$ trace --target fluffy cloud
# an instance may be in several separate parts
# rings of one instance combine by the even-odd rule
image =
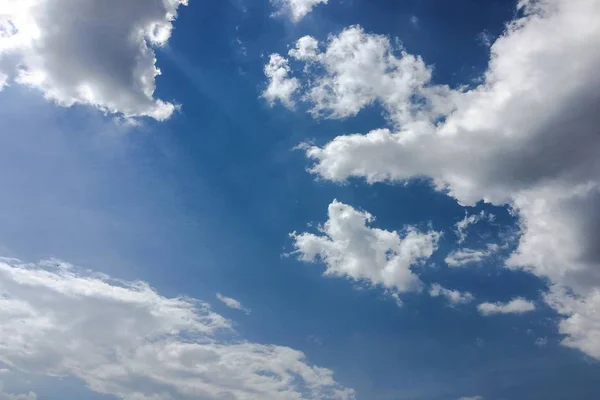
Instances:
[[[569,347],[578,349],[595,358],[600,360],[600,289],[596,289],[585,296],[578,296],[568,292],[560,287],[554,287],[546,296],[546,301],[566,317],[559,325],[559,332],[567,337],[561,343]]]
[[[293,108],[295,104],[293,97],[295,92],[298,90],[300,85],[298,79],[289,77],[290,69],[288,60],[278,54],[272,54],[269,59],[269,63],[264,67],[264,73],[268,80],[268,85],[262,95],[269,103],[272,107],[276,101],[280,101],[286,108]]]
[[[359,134],[340,136],[323,147],[308,147],[306,155],[317,161],[312,170],[324,178],[340,182],[351,176],[361,176],[372,182],[387,180],[401,181],[422,176],[431,177],[437,186],[464,204],[473,204],[480,200],[501,204],[511,204],[521,217],[522,233],[520,244],[509,265],[526,267],[536,274],[573,285],[600,284],[595,234],[600,228],[593,205],[598,201],[598,174],[600,163],[595,155],[600,145],[594,135],[597,115],[589,105],[598,102],[600,79],[594,71],[600,63],[599,45],[600,31],[593,22],[600,6],[598,0],[568,1],[554,0],[539,3],[540,10],[510,23],[505,34],[494,43],[489,68],[481,85],[471,90],[446,92],[446,87],[429,86],[420,71],[403,80],[421,82],[407,94],[405,88],[396,89],[401,95],[401,100],[384,102],[390,116],[407,115],[397,131],[379,129],[364,135]],[[383,99],[381,86],[370,83],[375,79],[391,79],[397,76],[393,69],[385,68],[390,62],[380,61],[381,68],[370,69],[377,78],[369,77],[367,71],[354,71],[355,78],[342,81],[365,82]],[[392,50],[386,37],[378,40],[351,27],[352,34],[361,36],[357,43],[381,43],[377,46],[358,46],[339,65],[373,47],[381,54]],[[374,97],[362,87],[345,98],[358,110]],[[326,103],[334,116],[348,116],[338,111],[339,98],[332,95]],[[336,41],[346,36],[344,32],[330,41],[330,47],[337,47]],[[439,114],[445,114],[445,120],[432,124]],[[335,80],[337,75],[329,73],[321,79]],[[579,63],[565,63],[564,59],[578,59]],[[424,97],[417,103],[406,100],[416,97]],[[322,100],[314,104],[321,109]],[[322,86],[316,82],[314,91]]]
[[[155,78],[161,71],[155,66],[156,58],[152,47],[166,44],[171,34],[173,21],[177,15],[178,6],[187,4],[187,0],[132,0],[124,2],[100,2],[93,0],[7,0],[0,3],[0,80],[12,81],[38,89],[45,97],[65,106],[76,104],[92,105],[107,113],[118,113],[128,117],[148,116],[160,120],[167,119],[177,107],[173,104],[154,98]]]
[[[468,292],[462,292],[455,290],[447,289],[438,284],[434,284],[430,287],[429,294],[433,297],[445,297],[450,303],[452,305],[466,304],[474,300],[474,296]]]
[[[297,40],[295,48],[288,51],[289,56],[294,58],[298,60],[312,60],[317,56],[319,43],[316,39],[310,36],[305,36]]]
[[[466,248],[464,249],[458,249],[451,252],[444,260],[449,266],[454,267],[460,267],[468,264],[481,262],[491,254],[488,250],[475,250]]]
[[[303,353],[287,347],[233,340],[230,321],[212,311],[206,303],[190,298],[165,298],[143,282],[122,282],[100,274],[83,271],[61,262],[49,262],[38,265],[24,265],[15,260],[4,259],[0,265],[0,361],[9,367],[27,373],[55,376],[70,375],[83,380],[92,390],[122,399],[153,400],[212,398],[243,399],[278,399],[329,398],[350,399],[354,397],[353,392],[336,384],[330,370],[307,364]]]
[[[374,217],[366,211],[359,211],[350,206],[335,200],[328,206],[328,220],[319,228],[320,234],[304,233],[291,235],[294,241],[295,252],[301,260],[308,262],[322,261],[326,265],[325,275],[344,277],[359,281],[365,281],[373,285],[380,285],[394,293],[420,290],[423,284],[410,267],[419,265],[426,261],[437,248],[440,233],[434,231],[420,232],[414,227],[408,226],[401,232],[383,230],[368,226],[374,221]]]
[[[312,44],[309,60],[326,73],[316,78],[307,89],[303,99],[310,104],[310,110],[313,115],[334,118],[343,118],[356,115],[362,108],[376,101],[383,105],[396,123],[406,122],[410,109],[395,105],[409,102],[415,91],[431,80],[431,72],[420,57],[413,56],[400,49],[396,52],[387,37],[367,34],[357,25],[343,31],[337,36],[331,38],[324,52],[318,52],[316,39],[309,37],[303,37],[296,44],[297,49],[302,49],[308,43]]]
[[[286,14],[290,17],[293,22],[298,22],[314,9],[314,7],[320,4],[327,4],[329,0],[271,0],[271,3],[275,6],[279,8],[278,14]]]
[[[480,84],[472,88],[454,88],[430,83],[431,71],[419,57],[408,54],[384,36],[366,33],[358,27],[351,27],[330,38],[324,50],[315,54],[309,62],[319,68],[311,68],[302,97],[313,115],[340,118],[352,116],[373,102],[381,103],[390,122],[390,128],[376,129],[366,134],[341,135],[323,146],[307,146],[306,155],[315,162],[310,170],[322,178],[340,182],[352,177],[363,177],[367,182],[400,181],[429,177],[436,189],[443,191],[465,205],[473,205],[481,200],[498,205],[509,205],[519,217],[521,232],[518,247],[505,264],[511,268],[523,268],[586,297],[600,286],[600,213],[597,205],[600,201],[600,141],[596,133],[600,118],[594,105],[600,103],[600,26],[596,22],[600,15],[600,0],[532,0],[519,2],[517,18],[506,25],[506,31],[491,44],[488,68]]]
[[[242,311],[247,314],[250,314],[251,310],[245,307],[238,301],[232,298],[228,297],[225,296],[220,293],[217,293],[216,297],[223,303],[228,307],[234,309]]]
[[[462,397],[457,400],[483,400],[483,397],[481,396],[473,396],[471,397]]]
[[[536,310],[535,309],[535,305],[530,301],[526,300],[522,298],[515,298],[506,303],[497,302],[495,303],[488,303],[488,302],[479,304],[477,308],[480,313],[485,316],[488,316],[496,314],[520,314]]]

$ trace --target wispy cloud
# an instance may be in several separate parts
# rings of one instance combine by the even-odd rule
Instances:
[[[535,305],[533,302],[526,300],[522,298],[515,298],[506,303],[499,302],[493,303],[486,302],[478,305],[478,310],[482,315],[487,316],[498,314],[521,314],[533,311],[536,309]]]
[[[230,297],[225,296],[220,293],[217,293],[216,296],[218,299],[228,307],[233,309],[242,311],[247,314],[250,314],[251,310],[245,307],[238,301]]]
[[[187,297],[166,298],[142,281],[130,282],[112,279],[107,276],[83,270],[58,260],[36,264],[26,264],[6,259],[0,261],[0,340],[3,344],[0,361],[25,373],[52,376],[72,376],[86,383],[92,390],[119,398],[138,399],[202,398],[275,399],[285,392],[292,398],[300,398],[307,394],[313,398],[353,399],[355,393],[333,381],[333,371],[308,364],[303,353],[285,346],[265,345],[248,341],[219,340],[220,336],[233,333],[231,321],[213,311],[207,303]]]

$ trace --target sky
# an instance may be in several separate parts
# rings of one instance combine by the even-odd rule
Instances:
[[[600,398],[600,168],[597,109],[600,102],[600,0],[131,0],[124,2],[53,0],[0,0],[0,400],[229,400],[266,399],[466,400],[595,399]]]

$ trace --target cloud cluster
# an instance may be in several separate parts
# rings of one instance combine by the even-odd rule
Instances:
[[[322,261],[326,265],[325,275],[343,277],[366,282],[373,285],[379,285],[396,293],[415,291],[422,289],[422,283],[411,267],[420,265],[431,256],[436,249],[441,234],[435,231],[421,232],[411,226],[406,226],[403,232],[390,231],[368,226],[374,221],[374,217],[366,211],[359,211],[350,206],[335,200],[328,206],[328,219],[319,229],[320,234],[306,233],[295,233],[291,235],[294,241],[295,253],[301,260],[308,262]]]
[[[333,380],[332,371],[308,364],[303,353],[287,347],[233,340],[230,321],[212,311],[208,304],[191,298],[168,298],[162,296],[144,282],[126,282],[115,280],[103,275],[81,270],[59,261],[46,262],[39,265],[27,265],[11,259],[3,259],[0,266],[0,361],[9,368],[28,373],[56,376],[69,375],[80,379],[96,392],[112,395],[120,399],[161,400],[208,398],[239,399],[283,399],[318,398],[353,399],[353,391],[342,387]]]
[[[477,308],[478,308],[479,313],[485,316],[488,316],[496,314],[520,314],[536,310],[535,309],[535,305],[533,302],[526,300],[522,298],[515,298],[506,303],[497,302],[495,303],[488,303],[488,302],[479,304]]]
[[[14,82],[40,90],[45,97],[63,106],[78,104],[90,105],[108,113],[115,113],[130,117],[146,116],[161,120],[167,119],[177,107],[173,104],[154,98],[155,79],[160,73],[152,46],[165,46],[170,36],[179,6],[187,4],[187,0],[131,0],[119,3],[90,0],[8,0],[0,3],[0,81],[7,83]]]
[[[315,116],[342,118],[353,116],[366,106],[375,103],[383,107],[390,126],[362,134],[343,135],[322,146],[306,146],[306,155],[315,162],[310,171],[324,179],[341,182],[353,177],[363,178],[370,183],[384,181],[402,182],[412,179],[429,178],[437,190],[443,191],[463,205],[473,205],[482,200],[497,205],[509,205],[519,217],[521,234],[517,248],[505,264],[511,268],[523,268],[558,285],[572,289],[577,296],[593,296],[600,286],[600,212],[597,206],[600,201],[600,143],[596,130],[600,120],[596,105],[600,103],[600,25],[596,23],[600,15],[600,0],[531,0],[519,2],[517,16],[491,46],[489,65],[480,83],[474,87],[454,88],[431,83],[432,70],[421,58],[410,54],[385,36],[367,33],[356,25],[344,30],[300,57],[290,55],[305,63],[301,73],[307,80],[298,96]],[[573,346],[587,352],[600,343],[583,344],[583,338],[572,342]],[[598,341],[598,335],[585,335],[585,340]],[[564,304],[569,303],[571,294],[565,293]],[[563,310],[577,315],[576,307]],[[577,336],[574,325],[567,334]],[[301,39],[307,44],[315,40]],[[596,316],[595,330],[600,322]]]
[[[302,19],[309,13],[313,10],[314,7],[320,4],[327,4],[329,0],[271,0],[271,3],[280,10],[275,14],[287,14],[293,22],[298,22]]]

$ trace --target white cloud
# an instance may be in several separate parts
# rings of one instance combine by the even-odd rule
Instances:
[[[327,4],[329,0],[271,0],[271,2],[274,6],[278,7],[279,11],[275,14],[287,14],[293,22],[298,22],[302,19],[309,13],[313,10],[314,7],[320,4]]]
[[[489,251],[483,250],[476,250],[466,248],[462,249],[458,249],[451,252],[444,260],[449,266],[454,267],[460,267],[472,263],[477,263],[481,262],[491,254]]]
[[[245,307],[238,301],[232,298],[228,297],[225,296],[220,293],[216,293],[216,297],[228,307],[234,309],[242,311],[247,314],[250,314],[251,310]]]
[[[548,339],[545,337],[539,337],[537,338],[536,339],[534,343],[536,345],[534,346],[541,347],[539,348],[547,346],[548,342]]]
[[[577,296],[559,287],[554,287],[546,297],[546,301],[566,318],[559,323],[559,332],[566,336],[562,342],[562,344],[569,347],[578,349],[592,357],[600,360],[600,289],[596,289],[585,296]]]
[[[6,393],[3,389],[3,385],[0,381],[0,400],[37,400],[37,394],[33,392],[30,391],[29,393],[25,394],[16,394]]]
[[[295,47],[288,52],[289,56],[294,58],[298,60],[311,60],[317,57],[318,53],[318,49],[319,43],[316,39],[310,36],[305,36],[298,39]]]
[[[517,18],[508,24],[504,33],[491,44],[488,69],[477,87],[452,89],[446,86],[430,84],[431,69],[419,58],[394,47],[386,36],[366,34],[361,28],[351,27],[330,39],[325,50],[315,58],[322,68],[313,69],[303,95],[313,114],[336,118],[351,117],[373,102],[381,103],[392,128],[377,129],[365,134],[341,135],[323,146],[306,146],[306,155],[315,162],[310,171],[325,179],[340,182],[352,177],[363,177],[367,182],[398,181],[429,177],[438,191],[443,191],[465,205],[473,205],[482,200],[499,206],[509,205],[519,217],[521,234],[517,248],[505,265],[512,268],[523,268],[556,284],[565,285],[584,297],[600,286],[600,214],[597,205],[600,201],[600,141],[596,132],[600,118],[593,105],[600,103],[600,76],[597,72],[600,65],[600,0],[521,1]]]
[[[178,7],[187,4],[187,0],[132,0],[124,2],[100,2],[93,0],[5,0],[0,5],[0,76],[6,76],[8,80],[40,90],[45,97],[65,106],[77,104],[91,105],[107,113],[120,113],[127,117],[149,116],[158,120],[168,119],[176,108],[174,104],[154,98],[155,79],[160,73],[152,47],[166,44],[171,34]]]
[[[337,36],[331,37],[325,51],[311,58],[311,62],[319,63],[325,74],[316,78],[305,93],[305,99],[311,106],[311,112],[316,116],[322,115],[334,118],[342,118],[356,115],[362,108],[376,101],[382,103],[395,122],[405,122],[411,110],[395,105],[408,102],[416,89],[422,86],[431,79],[431,72],[420,58],[404,52],[401,48],[395,49],[387,37],[367,34],[357,25],[344,30]]]
[[[278,99],[286,108],[293,108],[295,104],[293,97],[294,93],[298,90],[300,85],[298,79],[289,77],[290,67],[287,59],[278,54],[270,54],[269,63],[265,66],[264,71],[265,75],[268,79],[268,85],[262,95],[267,100],[272,107]]]
[[[115,280],[100,274],[83,271],[61,262],[46,262],[39,265],[25,265],[5,258],[0,265],[0,362],[24,373],[54,376],[68,375],[81,379],[94,391],[115,396],[120,399],[161,400],[208,398],[247,399],[278,399],[325,398],[353,399],[353,392],[340,386],[333,380],[332,371],[308,364],[303,353],[287,347],[232,340],[231,322],[212,311],[206,303],[190,298],[165,298],[144,282],[127,282]]]
[[[481,396],[473,396],[471,397],[462,397],[457,400],[483,400],[483,397]]]
[[[368,225],[374,221],[374,217],[366,211],[359,211],[350,206],[334,200],[328,207],[328,220],[319,229],[320,235],[310,233],[292,234],[294,240],[295,252],[301,260],[308,262],[322,261],[326,266],[325,275],[344,277],[360,281],[365,281],[373,285],[380,285],[396,293],[420,290],[422,286],[420,279],[411,269],[412,266],[418,266],[427,260],[437,248],[440,233],[433,231],[422,233],[412,226],[407,226],[402,233],[375,228]]]
[[[397,109],[410,111],[396,133],[386,129],[375,130],[366,135],[347,135],[338,137],[322,148],[312,146],[307,149],[307,155],[316,161],[312,171],[326,179],[341,181],[353,176],[361,176],[372,182],[387,180],[401,181],[422,176],[430,176],[438,187],[464,204],[474,204],[481,199],[500,205],[510,203],[521,217],[522,235],[517,251],[508,264],[512,266],[525,266],[535,273],[559,281],[569,280],[570,285],[600,284],[600,276],[594,273],[598,265],[594,235],[600,224],[592,206],[600,196],[598,192],[600,163],[595,155],[600,146],[594,135],[597,116],[586,104],[595,104],[600,80],[594,70],[600,63],[598,48],[600,31],[593,22],[600,6],[598,0],[571,2],[554,0],[545,3],[555,11],[527,16],[512,23],[492,47],[492,58],[483,84],[471,90],[447,93],[445,88],[426,86],[420,71],[412,79],[422,83],[408,92],[397,88],[401,100],[384,102],[389,115],[398,115]],[[372,71],[378,78],[369,77],[367,86],[379,94],[383,90],[370,82],[394,77],[395,73],[384,67],[390,63],[384,59]],[[361,90],[359,99],[343,96],[356,111],[365,106],[368,90]],[[446,121],[431,124],[445,107]],[[367,71],[354,71],[359,77],[352,82],[364,82]],[[445,93],[444,101],[432,101],[431,90],[436,94]],[[362,33],[359,43],[375,41],[372,36]],[[426,99],[413,104],[408,100],[419,93]],[[362,57],[363,48],[355,48],[356,57]],[[380,38],[378,42],[390,47],[387,38]],[[335,79],[335,74],[329,73],[320,79]],[[578,59],[579,63],[565,63],[564,59]],[[557,37],[556,26],[560,26],[562,34]],[[355,54],[349,51],[348,60]],[[345,66],[345,58],[338,63]]]
[[[485,316],[488,316],[496,314],[520,314],[533,311],[535,310],[535,306],[533,302],[526,300],[522,298],[515,298],[506,303],[497,302],[495,303],[489,303],[487,302],[479,304],[477,308],[480,313]]]
[[[452,305],[466,304],[474,300],[474,296],[468,292],[462,292],[455,290],[447,289],[438,284],[434,284],[430,286],[429,294],[433,297],[437,297],[441,296],[446,298]]]

